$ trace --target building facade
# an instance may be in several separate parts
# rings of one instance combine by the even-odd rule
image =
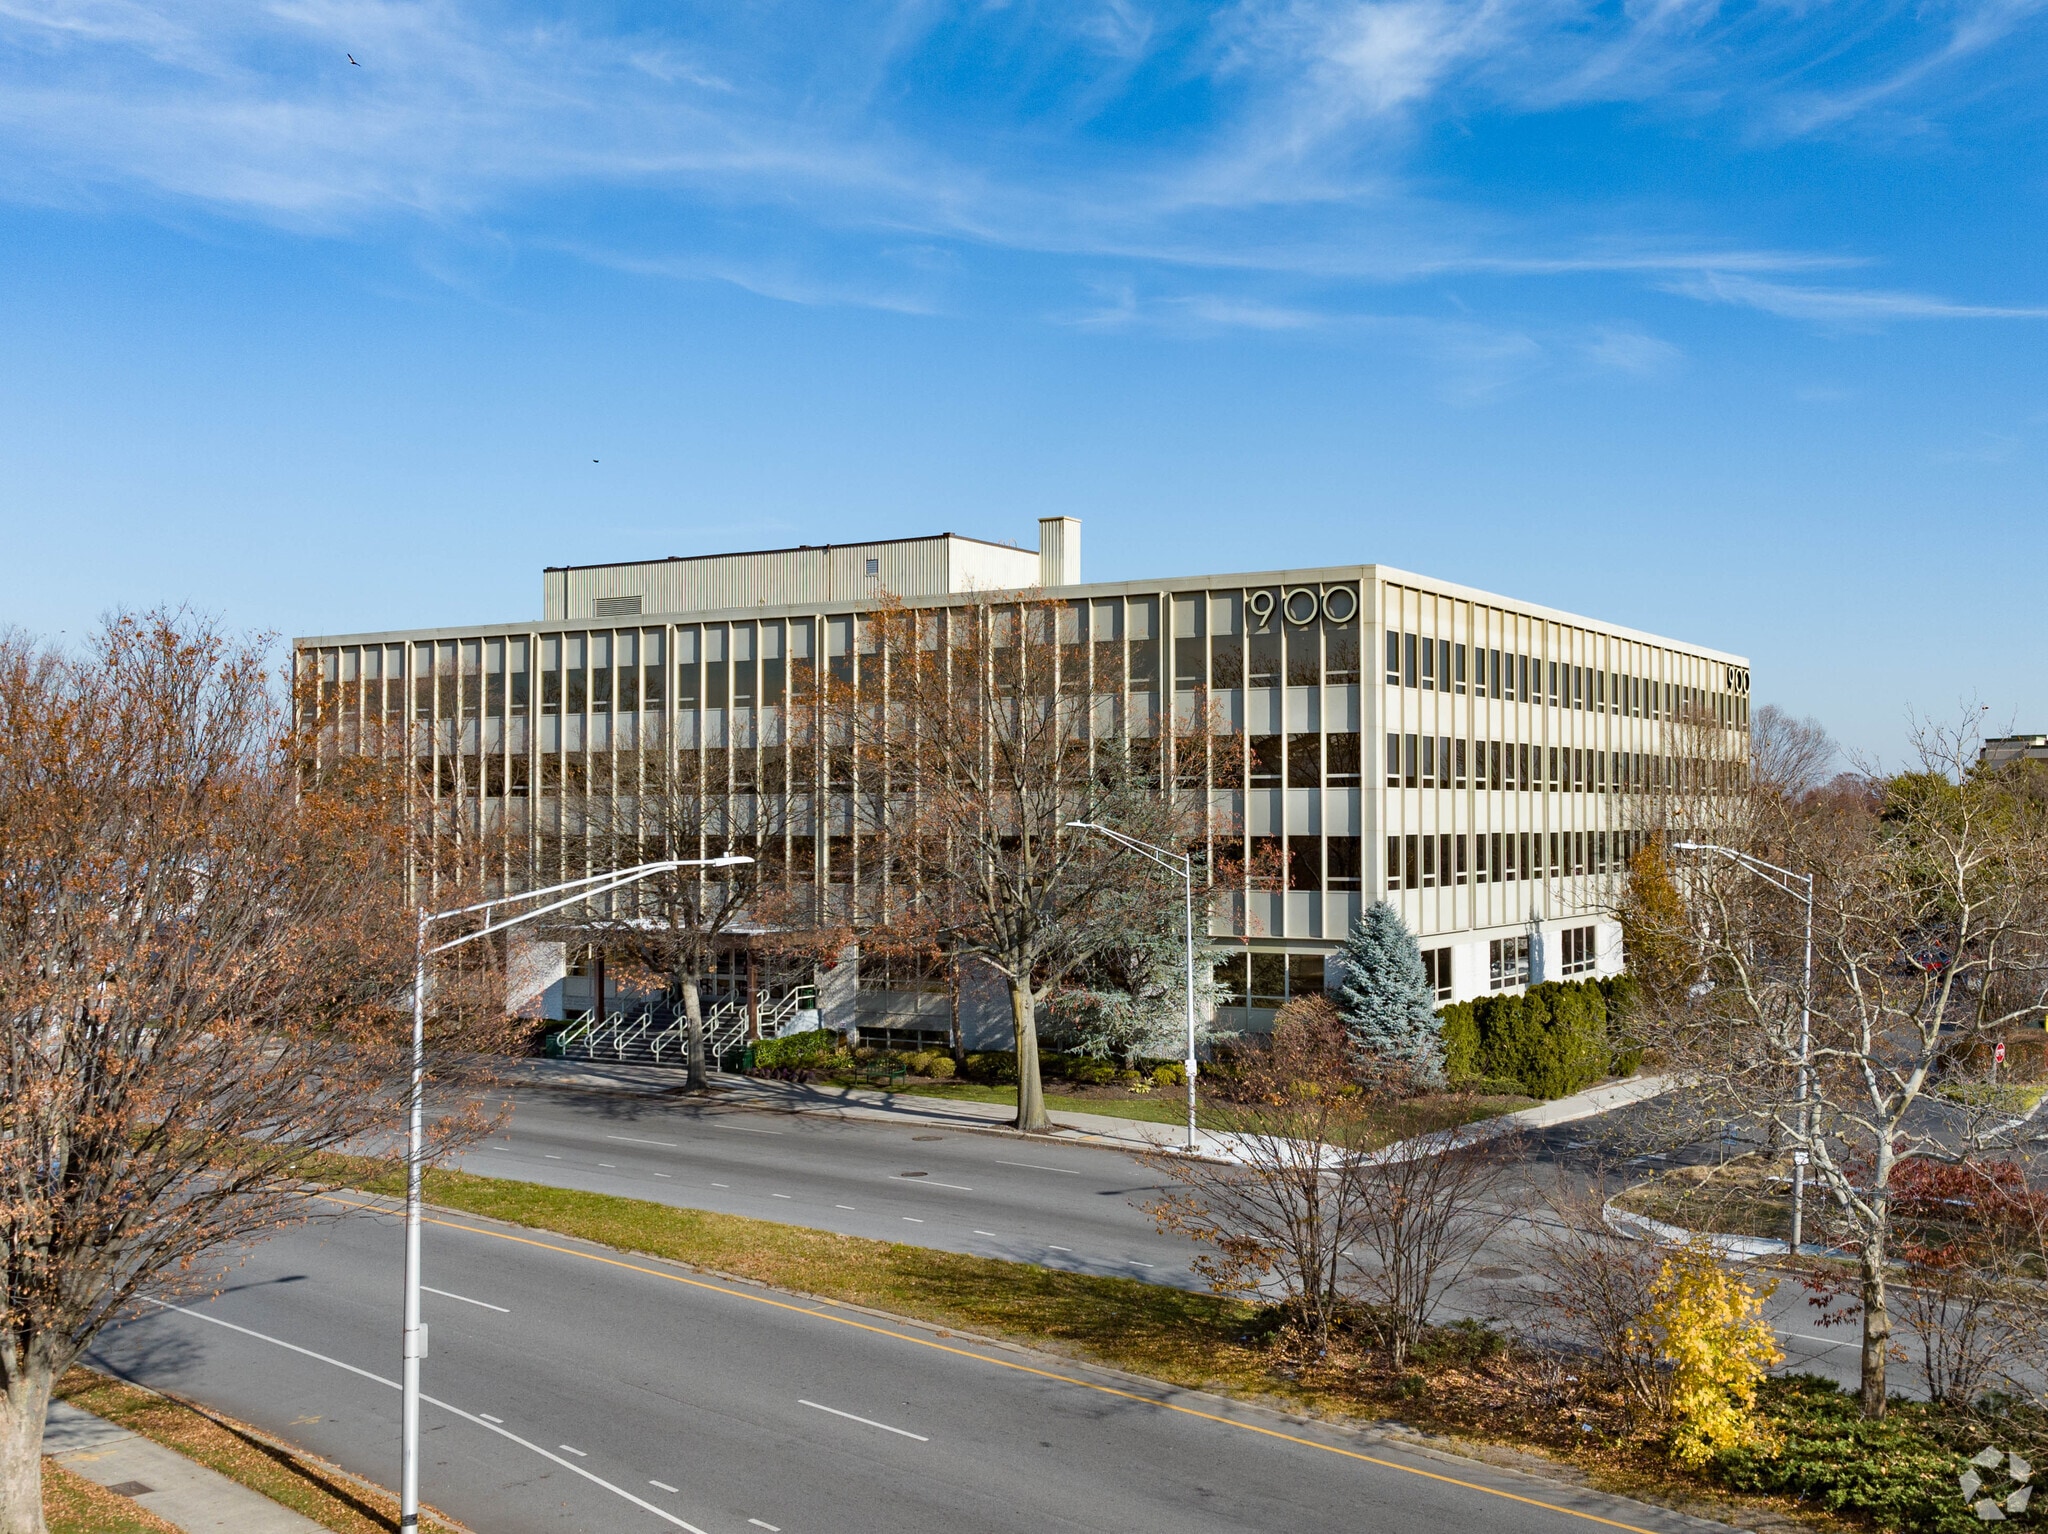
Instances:
[[[546,570],[542,618],[497,624],[298,639],[299,677],[326,707],[333,749],[409,752],[440,814],[519,851],[506,876],[542,884],[581,873],[570,839],[549,836],[555,784],[628,795],[650,760],[696,753],[703,781],[739,798],[773,789],[813,804],[788,820],[788,862],[825,885],[860,876],[854,827],[834,814],[825,763],[815,784],[791,780],[788,721],[792,681],[806,668],[856,670],[863,614],[886,599],[939,608],[975,592],[1022,591],[1059,605],[1063,642],[1089,646],[1099,716],[1130,737],[1158,733],[1162,709],[1192,716],[1201,697],[1222,728],[1244,737],[1250,769],[1243,786],[1217,792],[1217,825],[1285,856],[1285,888],[1247,888],[1217,908],[1238,948],[1222,976],[1234,1023],[1260,1027],[1288,996],[1324,988],[1326,958],[1366,900],[1385,896],[1418,935],[1440,999],[1463,999],[1550,979],[1611,974],[1623,968],[1619,929],[1609,915],[1617,878],[1649,822],[1645,807],[1732,790],[1747,760],[1749,671],[1743,658],[1374,564],[1094,584],[1081,582],[1079,523],[1046,518],[1036,552],[954,536]]]

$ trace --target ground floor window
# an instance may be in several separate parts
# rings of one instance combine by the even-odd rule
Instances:
[[[1568,975],[1591,972],[1596,966],[1596,927],[1589,925],[1567,929],[1560,934],[1561,973]]]
[[[1453,995],[1452,974],[1452,950],[1449,946],[1422,950],[1421,955],[1428,980],[1436,999],[1441,1002],[1451,1001]]]
[[[1492,940],[1489,946],[1489,989],[1500,990],[1528,984],[1530,969],[1530,939],[1526,936]]]

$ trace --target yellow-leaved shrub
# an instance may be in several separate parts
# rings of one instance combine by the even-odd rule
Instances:
[[[1718,1263],[1708,1243],[1697,1239],[1665,1260],[1651,1289],[1651,1305],[1639,1324],[1639,1335],[1669,1366],[1667,1402],[1672,1423],[1671,1452],[1680,1463],[1697,1468],[1725,1450],[1760,1443],[1766,1432],[1754,1413],[1758,1387],[1768,1370],[1784,1358],[1762,1308],[1775,1283],[1759,1291]]]

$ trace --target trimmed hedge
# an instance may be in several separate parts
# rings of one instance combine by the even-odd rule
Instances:
[[[827,1030],[815,1029],[756,1042],[751,1047],[751,1068],[762,1070],[815,1067],[843,1049],[845,1040],[838,1034]]]
[[[1441,1008],[1447,1076],[1455,1085],[1484,1079],[1515,1082],[1531,1096],[1548,1099],[1566,1096],[1610,1075],[1631,1074],[1640,1062],[1640,1050],[1624,1042],[1619,1027],[1611,1027],[1633,994],[1633,983],[1623,976],[1614,979],[1541,983],[1524,993],[1490,996]]]

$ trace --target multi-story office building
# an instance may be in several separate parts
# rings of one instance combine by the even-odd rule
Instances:
[[[1323,987],[1325,958],[1365,900],[1385,895],[1419,936],[1437,993],[1445,1000],[1623,968],[1619,930],[1608,914],[1616,881],[1651,809],[1734,786],[1747,757],[1748,667],[1743,658],[1374,564],[1083,584],[1077,521],[1043,518],[1037,552],[952,535],[546,570],[541,618],[494,624],[299,639],[296,654],[338,718],[338,747],[399,734],[443,812],[522,849],[511,877],[546,882],[584,869],[540,864],[571,843],[547,837],[553,783],[628,792],[652,754],[697,753],[704,780],[741,796],[786,783],[789,688],[804,667],[853,666],[864,614],[886,598],[938,608],[976,592],[1023,590],[1060,605],[1064,640],[1086,644],[1119,697],[1102,713],[1137,735],[1205,691],[1213,715],[1246,738],[1249,772],[1218,818],[1284,858],[1286,887],[1242,890],[1225,988],[1240,1019],[1256,1027],[1289,995]],[[820,813],[790,819],[788,858],[827,885],[862,868],[849,828]],[[789,791],[825,800],[823,785],[788,782]]]

